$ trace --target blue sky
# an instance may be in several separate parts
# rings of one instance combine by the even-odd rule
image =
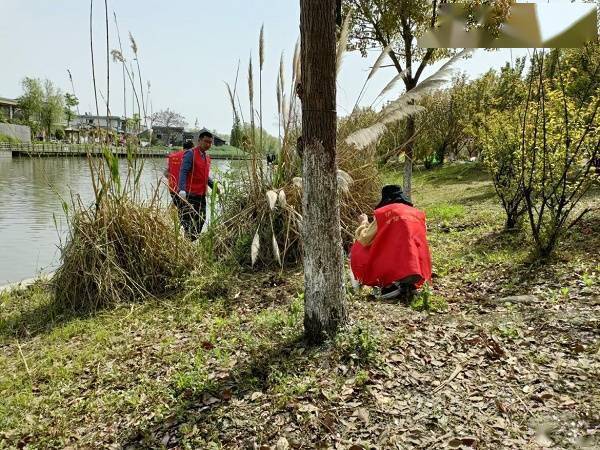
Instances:
[[[242,102],[247,98],[247,64],[251,51],[257,68],[258,31],[264,22],[266,38],[266,59],[263,79],[265,128],[275,135],[277,127],[275,88],[279,57],[284,51],[289,82],[294,45],[299,35],[299,0],[109,0],[111,48],[119,48],[111,12],[116,11],[126,56],[131,57],[127,32],[132,31],[139,48],[142,78],[151,82],[151,96],[154,112],[168,107],[183,114],[191,127],[197,118],[199,125],[228,133],[231,126],[231,112],[223,81],[234,82],[238,59],[241,63],[239,86]],[[67,69],[72,70],[81,113],[94,111],[89,42],[89,0],[0,0],[0,52],[3,56],[3,67],[0,71],[0,97],[18,97],[21,93],[20,81],[25,75],[53,80],[64,92],[71,92]],[[351,110],[377,52],[373,52],[367,59],[357,54],[347,54],[338,82],[338,110],[341,115]],[[589,6],[573,4],[567,0],[538,1],[543,36],[555,34],[562,26],[586,11]],[[94,42],[96,53],[96,72],[98,87],[106,96],[106,47],[104,31],[104,1],[95,0]],[[474,77],[493,67],[499,67],[511,58],[511,51],[486,52],[481,50],[458,67]],[[123,113],[121,67],[111,61],[111,110],[117,114]],[[363,101],[368,104],[394,75],[392,68],[379,72],[369,85]],[[514,49],[513,59],[528,52]],[[128,90],[128,103],[132,95]]]

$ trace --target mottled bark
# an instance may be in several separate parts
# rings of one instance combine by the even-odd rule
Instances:
[[[301,35],[302,91],[303,193],[303,235],[305,298],[304,326],[307,339],[316,344],[334,335],[347,318],[343,270],[343,254],[340,227],[340,214],[337,187],[336,140],[336,0],[301,0]]]

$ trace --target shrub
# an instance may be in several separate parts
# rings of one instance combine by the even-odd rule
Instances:
[[[529,82],[531,92],[524,114],[525,129],[521,138],[521,157],[523,161],[523,193],[536,250],[541,257],[549,257],[564,233],[581,219],[591,209],[583,209],[573,220],[572,215],[596,178],[594,164],[600,154],[599,112],[600,102],[600,86],[596,79],[587,96],[574,98],[567,94],[568,86],[577,80],[578,74],[576,69],[565,70],[562,66],[564,62],[559,54],[557,61],[556,80],[544,78],[544,57],[535,57]]]
[[[52,279],[57,302],[70,309],[87,311],[124,302],[140,301],[150,296],[160,296],[178,289],[182,286],[182,281],[191,271],[195,264],[196,249],[180,232],[176,214],[169,215],[160,205],[156,194],[148,201],[140,202],[137,183],[141,168],[134,159],[129,159],[127,179],[122,185],[117,158],[106,151],[106,164],[90,160],[96,197],[94,206],[87,207],[78,200],[73,201],[71,208],[64,202],[64,209],[68,214],[70,230],[66,243],[61,249],[61,266]]]
[[[495,190],[500,200],[506,215],[505,229],[509,230],[517,227],[526,210],[522,186],[523,178],[521,147],[521,118],[513,111],[500,112],[496,111],[489,114],[485,127],[481,130],[479,138],[481,143],[483,160],[485,165],[492,177]]]

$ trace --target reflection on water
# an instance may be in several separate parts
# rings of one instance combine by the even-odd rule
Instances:
[[[0,285],[34,276],[42,272],[49,272],[55,269],[59,258],[58,246],[61,237],[65,236],[66,221],[61,204],[61,197],[69,202],[71,193],[79,194],[84,204],[91,204],[93,197],[93,191],[88,162],[85,158],[67,157],[45,158],[11,158],[9,154],[0,153]],[[150,195],[153,189],[161,184],[161,197],[167,202],[169,197],[166,189],[160,181],[165,165],[165,160],[161,158],[145,158],[141,179],[142,195]],[[231,163],[227,161],[213,160],[215,172],[228,172]],[[125,173],[126,161],[120,160],[122,173]]]

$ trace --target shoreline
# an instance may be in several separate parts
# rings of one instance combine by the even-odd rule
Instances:
[[[0,294],[13,292],[26,289],[37,282],[42,281],[49,281],[53,276],[55,272],[50,272],[52,273],[42,274],[36,277],[24,279],[20,281],[8,283],[9,284],[0,285]]]

